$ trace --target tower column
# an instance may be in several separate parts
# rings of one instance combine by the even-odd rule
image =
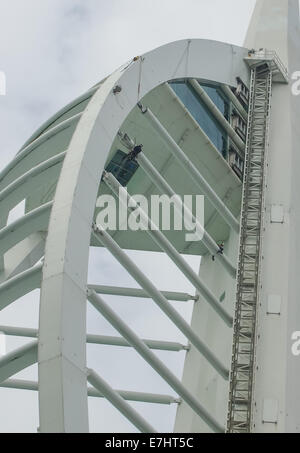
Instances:
[[[292,333],[300,330],[300,305],[299,301],[300,287],[300,240],[299,236],[300,226],[299,181],[300,158],[299,153],[300,133],[296,123],[300,116],[300,97],[293,95],[291,86],[275,84],[273,88],[270,134],[270,143],[267,160],[268,164],[265,194],[264,227],[262,245],[261,285],[257,318],[256,359],[254,374],[254,391],[252,411],[252,432],[300,432],[300,358],[292,355]],[[297,0],[258,0],[244,46],[257,49],[263,47],[277,52],[279,56],[288,67],[290,74],[300,69],[299,5]]]

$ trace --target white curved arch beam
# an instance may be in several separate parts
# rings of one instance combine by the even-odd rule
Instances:
[[[51,215],[46,246],[41,295],[40,318],[39,365],[39,378],[40,424],[42,432],[82,432],[88,430],[88,414],[86,396],[86,355],[85,351],[86,329],[86,285],[91,228],[100,179],[112,145],[118,131],[129,114],[140,100],[153,89],[170,80],[186,78],[201,78],[236,87],[236,75],[247,81],[249,76],[246,65],[242,62],[247,53],[245,49],[212,41],[200,40],[183,40],[159,48],[146,54],[125,67],[118,70],[105,80],[93,97],[78,124],[70,144],[59,179]],[[114,95],[113,90],[117,84],[122,88],[120,93]]]

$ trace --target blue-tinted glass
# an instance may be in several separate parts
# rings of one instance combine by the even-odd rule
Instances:
[[[126,186],[135,173],[139,167],[138,162],[131,160],[130,161],[126,159],[127,154],[120,150],[118,150],[106,168],[106,172],[112,173],[122,186]]]
[[[226,133],[216,120],[212,116],[205,106],[203,105],[198,96],[190,86],[185,83],[181,82],[172,82],[170,85],[177,95],[181,100],[206,134],[219,151],[225,156],[226,150],[226,146],[227,138]]]
[[[218,88],[202,84],[201,86],[206,92],[211,99],[221,112],[227,120],[228,118],[228,104],[220,93]]]

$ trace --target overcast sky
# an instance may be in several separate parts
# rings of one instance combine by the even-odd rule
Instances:
[[[242,45],[255,0],[72,0],[0,0],[0,70],[5,72],[7,80],[7,95],[0,97],[0,170],[8,163],[28,137],[46,120],[60,108],[99,81],[129,59],[168,42],[185,38],[206,38],[229,42],[238,45]],[[88,349],[89,366],[93,367],[116,388],[174,394],[133,351],[93,346]],[[148,302],[127,300],[121,303],[114,298],[107,298],[140,335],[160,339],[185,341],[177,330]],[[36,432],[38,424],[37,394],[0,389],[0,432]],[[177,270],[169,262],[156,254],[145,262],[143,255],[135,254],[135,258],[144,265],[147,273],[161,289],[192,291],[191,287]],[[90,271],[90,282],[102,284],[135,285],[109,255],[101,250],[92,250]],[[113,425],[115,431],[136,431],[133,427],[107,403],[101,400],[90,400],[90,419],[91,431],[109,431]],[[0,323],[32,327],[38,327],[38,292],[27,297],[0,313]],[[136,408],[160,431],[171,431],[176,408],[136,404]],[[91,333],[116,334],[93,310],[88,311],[88,329]],[[180,378],[184,354],[163,353],[159,354]],[[174,303],[188,320],[191,314],[191,304],[180,308],[182,304]],[[25,378],[36,379],[36,366],[19,375]],[[20,345],[20,340],[8,338],[7,343],[8,351]],[[198,269],[199,258],[190,259],[193,268]]]

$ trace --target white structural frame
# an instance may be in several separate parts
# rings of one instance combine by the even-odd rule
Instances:
[[[129,113],[144,96],[156,87],[170,80],[186,78],[201,78],[232,86],[236,84],[236,75],[240,74],[246,81],[249,75],[243,60],[247,53],[245,49],[213,41],[199,40],[184,40],[164,46],[145,55],[115,72],[103,83],[92,99],[79,122],[66,155],[57,188],[51,215],[45,253],[41,294],[39,337],[39,384],[40,428],[42,432],[88,431],[88,423],[86,393],[86,364],[85,351],[86,333],[85,316],[87,269],[91,229],[99,183],[112,144],[118,132]],[[113,93],[115,85],[122,87],[122,91],[118,94]],[[69,313],[72,313],[72,329],[70,329]]]
[[[232,319],[230,314],[211,297],[216,313],[208,304],[196,303],[202,295],[199,286],[191,327],[180,317],[167,300],[191,300],[189,295],[158,291],[132,263],[113,238],[93,224],[95,208],[100,182],[114,142],[129,115],[137,106],[186,172],[205,195],[230,228],[230,236],[224,250],[224,256],[219,258],[213,271],[210,253],[204,257],[196,282],[215,279],[233,297],[235,267],[229,264],[235,259],[239,230],[239,221],[159,121],[143,100],[153,90],[171,81],[188,79],[213,115],[222,122],[220,115],[203,91],[197,80],[214,81],[222,86],[224,92],[237,84],[237,75],[248,84],[250,73],[246,60],[249,56],[249,49],[208,40],[183,40],[166,45],[133,59],[76,101],[81,102],[89,101],[83,112],[73,114],[56,125],[57,120],[73,109],[67,106],[35,133],[15,158],[0,174],[0,207],[3,213],[0,223],[1,252],[8,254],[7,263],[0,259],[0,310],[36,288],[41,288],[39,330],[1,327],[6,334],[38,339],[0,359],[0,385],[39,391],[40,432],[88,432],[88,414],[87,395],[104,396],[142,431],[154,433],[154,429],[124,401],[131,397],[136,401],[166,401],[180,403],[175,429],[193,431],[209,429],[216,432],[225,431],[224,409],[218,407],[227,390],[229,370],[215,352],[223,340],[220,333],[230,340]],[[278,369],[281,378],[268,389],[274,368],[270,343],[278,325],[265,317],[264,308],[259,309],[259,319],[253,404],[256,404],[252,430],[265,431],[271,425],[273,431],[300,429],[299,406],[294,402],[290,388],[296,383],[293,371],[299,377],[299,366],[288,355],[285,335],[300,315],[295,302],[290,302],[289,308],[280,312],[280,337],[286,349],[281,348]],[[86,368],[86,341],[102,344],[117,344],[125,347],[132,346],[169,384],[182,397],[180,401],[167,396],[118,392],[93,371]],[[184,345],[142,340],[114,313],[101,297],[102,293],[151,297],[186,336],[192,344]],[[141,290],[105,287],[86,286],[91,233],[112,252],[141,286]],[[263,243],[267,263],[275,270],[278,282],[274,287],[270,282],[270,272],[264,265],[261,271],[266,283],[261,292],[266,299],[275,294],[288,300],[286,282],[281,282],[281,265],[276,265],[272,248],[272,240],[278,240],[282,258],[286,249],[290,251],[284,260],[287,268],[296,269],[298,261],[289,243],[278,235],[277,222],[268,223],[264,217],[269,235],[264,234]],[[297,193],[296,139],[300,137],[291,133],[288,121],[300,108],[286,96],[288,86],[274,91],[275,105],[279,109],[282,100],[290,114],[284,122],[288,146],[289,173],[281,185],[284,195],[285,216],[289,212],[291,197],[286,188],[288,179]],[[29,197],[44,179],[53,182],[54,199],[32,210],[10,226],[6,226],[8,213],[23,199]],[[278,112],[271,126],[271,143],[274,153],[269,176],[271,189],[266,191],[268,207],[279,204],[280,195],[276,187],[282,165],[280,150],[285,142],[275,131],[281,119]],[[122,338],[86,335],[86,308],[87,298],[120,333]],[[151,349],[172,350],[189,349],[183,382],[179,381],[153,353]],[[255,25],[274,4],[289,18],[298,10],[297,0],[259,0],[254,18]],[[39,155],[36,150],[57,134],[65,132],[73,135],[67,149],[58,149],[59,154]],[[10,379],[14,374],[38,361],[38,383]],[[295,50],[290,43],[289,26],[285,25],[286,41],[279,54],[287,65]],[[237,148],[243,149],[243,145],[229,124],[223,125]],[[284,414],[274,422],[275,416],[269,412],[276,400]],[[159,231],[157,235],[163,250],[171,250],[171,245]],[[290,237],[298,244],[294,231],[283,221],[286,239]],[[298,283],[285,274],[293,296],[297,294]],[[272,42],[275,38],[271,29],[265,46],[273,50]],[[185,269],[176,250],[172,255],[179,268]],[[164,187],[163,182],[148,165],[152,177]],[[206,324],[212,327],[204,339],[200,336]],[[249,34],[247,42],[257,44],[256,35]],[[235,101],[236,106],[245,120],[244,109]],[[213,249],[216,245],[206,236],[207,244]],[[295,420],[287,420],[289,408]],[[206,346],[206,338],[211,338],[213,345]],[[93,385],[95,389],[87,389],[87,380]],[[294,217],[298,223],[299,213],[296,209]],[[199,383],[204,385],[204,390],[199,390]],[[193,275],[185,268],[186,275]],[[266,340],[261,344],[260,335]],[[224,273],[223,264],[229,271]],[[204,397],[207,388],[209,397]],[[172,188],[165,186],[171,194]]]

